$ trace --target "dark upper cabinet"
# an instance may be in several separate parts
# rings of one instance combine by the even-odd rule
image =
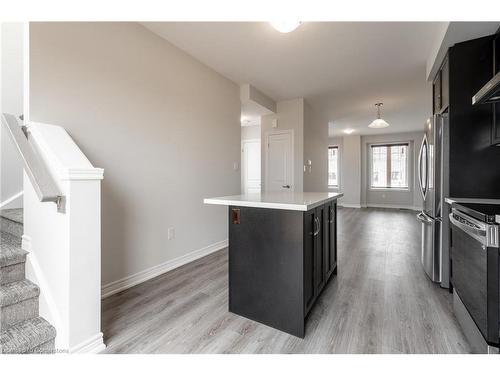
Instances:
[[[493,122],[491,136],[491,142],[493,145],[500,146],[500,103],[498,102],[493,104],[492,103],[493,109]],[[500,34],[497,34],[494,41],[494,74],[500,73]]]
[[[448,109],[449,151],[449,195],[453,197],[500,199],[500,163],[500,147],[492,147],[492,135],[498,134],[491,128],[495,125],[493,104],[472,105],[472,97],[492,78],[494,62],[493,47],[495,35],[484,37],[455,44],[448,50],[449,78],[449,105]]]
[[[441,103],[440,112],[444,112],[448,107],[450,98],[449,97],[449,66],[448,57],[446,57],[441,69]]]
[[[439,70],[433,82],[433,113],[435,114],[440,112],[441,106],[441,70]]]
[[[438,71],[435,78],[433,82],[433,114],[438,114],[444,112],[448,108],[449,104],[449,70],[448,57],[446,57],[442,65]]]

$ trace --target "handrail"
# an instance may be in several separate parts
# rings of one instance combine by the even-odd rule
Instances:
[[[44,164],[40,162],[39,157],[30,145],[23,127],[19,126],[17,118],[13,114],[2,113],[2,122],[7,128],[23,163],[24,169],[38,197],[41,202],[56,202],[59,210],[63,202],[63,196],[53,180],[48,170]]]

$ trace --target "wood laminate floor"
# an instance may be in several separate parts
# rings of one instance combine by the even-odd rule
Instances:
[[[227,250],[223,250],[103,300],[102,307],[102,327],[107,347],[105,353],[467,353],[470,349],[452,313],[452,299],[449,293],[427,279],[420,264],[420,227],[413,212],[377,209],[355,209],[341,208],[338,213],[339,276],[332,278],[309,316],[305,339],[300,339],[266,326],[227,312]]]

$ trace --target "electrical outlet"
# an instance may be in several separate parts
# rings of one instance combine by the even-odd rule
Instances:
[[[171,228],[168,228],[167,232],[167,236],[168,240],[171,240],[175,238],[175,229],[173,227],[169,227]]]

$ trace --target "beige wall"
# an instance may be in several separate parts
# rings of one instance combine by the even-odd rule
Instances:
[[[327,174],[328,162],[328,156],[327,152],[328,146],[328,121],[318,118],[317,114],[309,104],[305,101],[304,110],[304,163],[306,167],[304,174],[304,191],[317,192],[328,191],[328,178]],[[311,160],[311,169],[307,165],[309,160]]]
[[[102,190],[102,280],[104,285],[227,239],[227,213],[224,207],[202,205],[203,197],[238,194],[240,190],[240,172],[232,167],[240,158],[240,103],[238,86],[138,24],[132,23],[31,23],[31,120],[64,126],[94,165],[105,169]],[[175,227],[175,239],[167,240],[168,227]]]
[[[266,134],[274,130],[281,130],[290,129],[294,131],[294,191],[303,191],[303,174],[304,146],[304,98],[298,98],[279,102],[276,104],[277,110],[276,114],[262,116],[261,121],[261,127],[262,153],[261,157],[262,185],[263,191],[266,185],[265,177],[265,144]],[[278,129],[272,129],[272,119],[278,119]]]

